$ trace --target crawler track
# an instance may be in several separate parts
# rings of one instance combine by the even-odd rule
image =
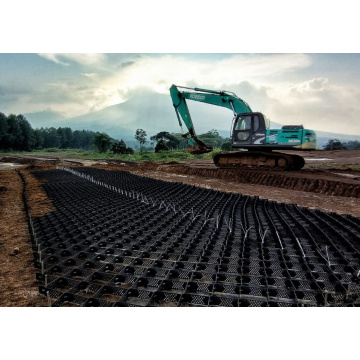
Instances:
[[[40,292],[48,296],[52,306],[360,306],[360,220],[354,217],[322,212],[248,196],[221,192],[178,183],[171,183],[134,175],[121,171],[108,171],[92,168],[77,168],[70,171],[60,169],[34,172],[35,177],[46,179],[44,188],[56,209],[47,215],[33,219],[35,234],[34,247],[37,251],[38,280],[43,281]]]
[[[283,153],[254,151],[244,152],[239,151],[235,152],[224,152],[214,155],[213,160],[216,166],[226,169],[256,168],[260,169],[262,168],[270,170],[300,170],[304,166],[305,162],[303,158],[299,155],[281,154]]]

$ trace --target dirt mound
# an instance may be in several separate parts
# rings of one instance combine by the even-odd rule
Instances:
[[[357,177],[351,178],[343,178],[339,175],[335,174],[331,175],[318,171],[305,171],[290,173],[291,172],[271,171],[247,170],[232,170],[207,167],[192,166],[180,164],[171,165],[167,164],[145,163],[139,166],[142,170],[160,171],[178,174],[195,176],[241,183],[254,184],[293,190],[308,192],[313,192],[326,195],[350,197],[360,198],[360,182]]]
[[[4,156],[0,158],[0,162],[7,163],[23,164],[32,165],[34,166],[42,163],[46,163],[48,165],[55,165],[60,162],[58,158],[42,157],[22,156]]]

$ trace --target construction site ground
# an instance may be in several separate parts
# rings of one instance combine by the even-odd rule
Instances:
[[[217,190],[256,196],[280,202],[291,203],[315,209],[360,217],[360,151],[307,151],[304,156],[306,163],[302,170],[294,172],[259,170],[228,170],[216,168],[210,160],[197,160],[186,162],[156,163],[135,163],[118,160],[94,160],[62,159],[55,157],[35,157],[30,155],[16,156],[9,155],[0,157],[0,281],[2,289],[0,293],[0,306],[23,307],[47,305],[45,297],[39,294],[35,274],[34,261],[22,195],[23,185],[21,178],[16,170],[20,170],[25,177],[27,185],[26,191],[32,217],[42,216],[53,209],[52,205],[41,188],[41,184],[32,176],[31,171],[39,169],[54,169],[57,165],[66,166],[91,166],[109,170],[125,170],[141,176],[145,176],[167,181],[181,182]]]

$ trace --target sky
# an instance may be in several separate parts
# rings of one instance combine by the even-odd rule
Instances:
[[[273,121],[284,124],[302,124],[306,127],[317,130],[360,135],[360,122],[358,118],[360,107],[360,54],[294,53],[183,53],[0,53],[0,111],[6,114],[13,113],[33,113],[46,111],[55,112],[67,119],[86,114],[148,94],[169,94],[169,89],[172,84],[210,89],[231,91],[250,104],[253,111],[261,111]],[[169,108],[173,107],[169,99]]]
[[[224,6],[210,6],[207,0],[183,0],[181,6],[174,7],[166,0],[123,2],[108,0],[84,3],[67,0],[49,2],[45,0],[14,0],[2,5],[2,28],[8,30],[0,33],[0,112],[30,114],[56,114],[58,119],[73,119],[105,109],[110,106],[125,103],[126,115],[107,126],[132,126],[158,122],[160,127],[168,123],[161,116],[175,117],[168,89],[173,85],[232,91],[248,103],[254,111],[261,111],[273,122],[283,124],[295,124],[322,131],[360,135],[360,124],[358,120],[360,87],[360,53],[356,36],[359,32],[357,10],[351,0],[343,0],[341,8],[337,3],[327,2],[325,14],[323,4],[308,0],[290,2],[283,0],[242,2],[237,0],[228,0]],[[200,119],[193,122],[198,126],[206,121],[210,128],[221,126],[226,130],[230,129],[231,113],[223,122],[218,109],[187,103]]]

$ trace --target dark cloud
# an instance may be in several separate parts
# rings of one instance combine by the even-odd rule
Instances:
[[[121,64],[117,65],[117,68],[122,70],[127,67],[131,66],[137,62],[135,61],[126,61],[128,62],[119,63]]]
[[[122,55],[121,58],[130,59],[125,61],[121,60],[119,63],[118,60],[115,60],[115,68],[118,70],[124,70],[124,69],[133,65],[137,63],[136,62],[144,57],[143,55],[139,54],[120,54]]]
[[[0,105],[1,109],[0,111],[4,112],[19,112],[14,109],[17,103],[21,102],[23,98],[32,94],[33,90],[29,87],[24,86],[20,86],[16,84],[8,84],[10,85],[0,86]]]

